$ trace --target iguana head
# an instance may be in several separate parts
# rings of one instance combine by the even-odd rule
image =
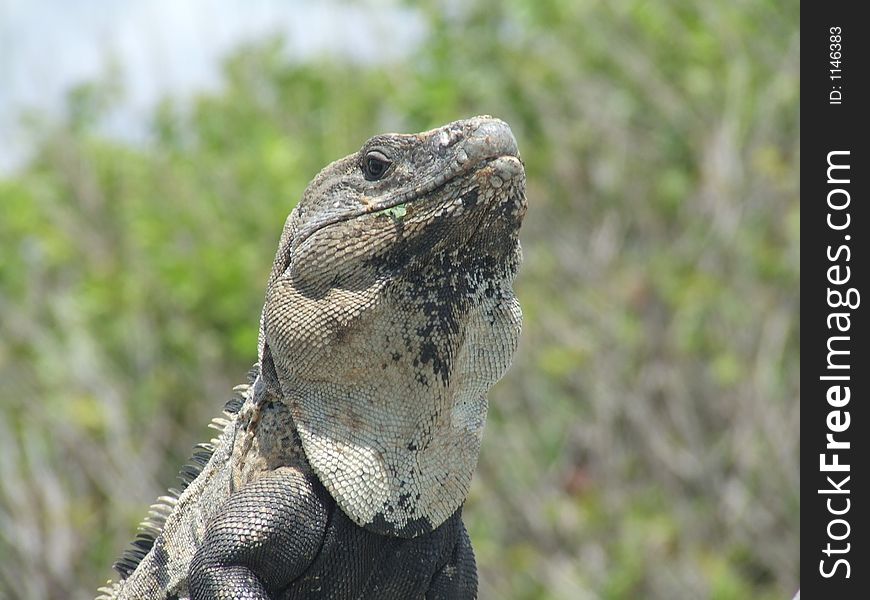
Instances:
[[[345,513],[362,526],[376,532],[407,537],[430,531],[449,517],[465,500],[477,459],[487,408],[486,393],[508,368],[520,332],[521,312],[511,286],[521,259],[518,231],[526,209],[524,168],[508,124],[490,117],[477,117],[418,134],[383,134],[368,140],[359,151],[328,166],[312,181],[286,223],[268,285],[260,336],[261,377],[269,377],[292,413],[311,466]]]

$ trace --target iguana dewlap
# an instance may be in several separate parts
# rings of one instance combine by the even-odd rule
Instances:
[[[461,514],[479,452],[487,408],[486,393],[508,368],[521,328],[521,312],[511,286],[521,259],[518,231],[526,210],[524,169],[509,125],[492,117],[477,117],[418,134],[383,134],[368,140],[359,151],[328,166],[313,179],[286,222],[269,279],[260,324],[258,363],[217,424],[219,438],[200,446],[182,475],[187,488],[157,501],[132,547],[116,565],[123,579],[100,590],[107,599],[228,598],[318,598],[341,599],[475,598],[478,585],[474,557]]]

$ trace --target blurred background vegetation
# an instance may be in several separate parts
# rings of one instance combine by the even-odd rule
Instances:
[[[222,86],[185,103],[167,97],[151,117],[145,143],[120,142],[98,127],[124,93],[112,77],[71,90],[63,117],[34,120],[31,159],[0,179],[0,598],[90,598],[153,500],[169,485],[194,444],[211,436],[206,426],[255,359],[257,324],[267,275],[284,219],[313,175],[328,162],[355,151],[368,136],[385,131],[418,131],[473,114],[492,113],[511,123],[526,163],[530,206],[522,237],[526,259],[516,286],[526,318],[514,367],[490,395],[491,410],[478,472],[464,514],[476,549],[482,599],[790,598],[798,586],[799,530],[799,2],[793,1],[482,1],[408,3],[425,22],[425,37],[405,56],[380,63],[325,56],[296,60],[276,38],[239,48],[226,59]]]

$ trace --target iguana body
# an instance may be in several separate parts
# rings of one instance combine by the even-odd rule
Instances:
[[[460,513],[477,459],[486,413],[486,393],[508,368],[519,335],[521,316],[511,285],[520,261],[517,233],[526,208],[523,167],[510,128],[498,119],[477,117],[416,135],[376,135],[358,152],[326,167],[311,183],[287,221],[269,280],[260,328],[258,364],[218,425],[220,436],[194,454],[194,464],[181,473],[189,483],[181,495],[160,498],[130,552],[115,566],[125,578],[102,589],[105,598],[384,598],[475,598],[477,569]]]

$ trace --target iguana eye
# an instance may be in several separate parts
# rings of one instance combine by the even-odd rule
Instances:
[[[392,162],[384,153],[374,150],[367,153],[363,159],[362,168],[366,180],[373,181],[381,179],[386,173]]]

